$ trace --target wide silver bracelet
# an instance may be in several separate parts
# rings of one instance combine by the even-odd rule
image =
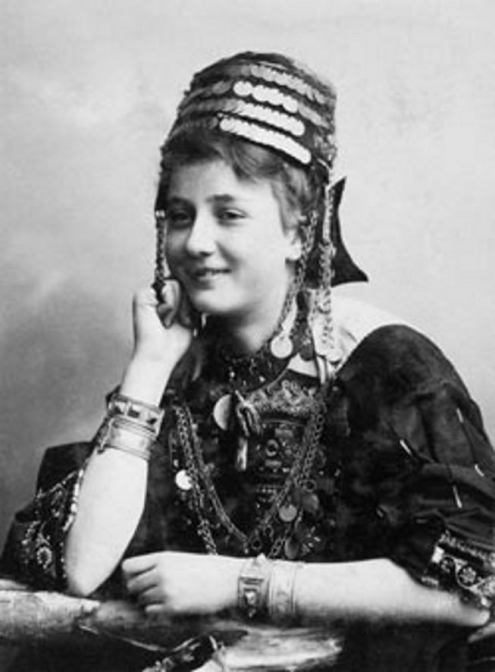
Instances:
[[[163,421],[164,411],[162,408],[136,400],[121,394],[116,391],[110,398],[107,410],[108,416],[118,418],[122,418],[129,422],[137,425],[153,433],[155,439],[158,435]]]
[[[284,561],[275,561],[270,578],[267,602],[268,615],[273,623],[290,623],[295,621],[298,616],[297,606],[295,593],[296,575],[303,565],[303,563],[296,563]]]
[[[238,607],[241,614],[251,619],[261,616],[266,614],[267,608],[268,592],[272,567],[273,563],[262,554],[254,558],[249,558],[244,565],[239,576],[238,583]]]
[[[142,458],[149,461],[156,439],[154,432],[137,423],[132,422],[123,417],[111,417],[107,416],[98,431],[95,438],[95,448],[97,453],[102,453],[109,449],[119,450]]]

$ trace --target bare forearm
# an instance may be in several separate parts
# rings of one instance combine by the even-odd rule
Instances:
[[[407,572],[386,558],[373,560],[347,563],[315,564],[303,565],[296,575],[295,596],[298,611],[302,617],[308,619],[325,620],[332,617],[357,617],[374,620],[382,619],[432,621],[469,626],[480,626],[487,620],[487,612],[475,608],[462,603],[456,595],[424,586],[413,580]]]
[[[337,620],[365,620],[369,622],[437,623],[446,625],[478,627],[487,621],[488,612],[463,604],[457,596],[419,584],[403,569],[386,558],[343,563],[311,563],[298,565],[288,561],[270,561],[263,556],[247,559],[213,555],[203,555],[168,551],[127,559],[123,564],[123,575],[130,594],[135,595],[148,613],[187,614],[209,614],[224,610],[235,611],[245,617],[261,616],[273,623],[289,624],[295,622],[322,624],[327,627]]]
[[[148,470],[147,461],[135,455],[119,450],[105,450],[101,452],[95,451],[91,457],[86,469],[81,487],[76,518],[68,534],[65,550],[65,560],[69,589],[76,594],[85,595],[94,591],[113,571],[118,564],[138,525],[145,503]],[[144,360],[133,359],[127,368],[120,389],[122,394],[135,400],[149,404],[158,405],[169,376],[169,371],[165,368]]]
[[[78,595],[87,595],[91,593],[109,577],[119,562],[138,524],[144,506],[147,478],[147,464],[144,460],[113,450],[100,454],[94,453],[86,469],[81,487],[76,518],[67,536],[65,548],[65,564],[69,591]]]

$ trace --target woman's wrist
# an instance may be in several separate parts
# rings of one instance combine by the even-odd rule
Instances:
[[[269,560],[263,554],[246,560],[239,574],[238,580],[237,605],[241,614],[249,619],[268,617],[271,622],[286,624],[295,622],[299,616],[296,595],[296,581],[297,575],[303,563]]]
[[[108,404],[107,414],[95,437],[95,446],[97,454],[101,454],[111,449],[127,453],[144,460],[149,461],[151,457],[151,453],[160,431],[164,413],[163,409],[158,406],[136,400],[124,395],[120,392],[115,392],[111,397]]]
[[[148,357],[144,354],[136,351],[125,369],[120,387],[121,394],[145,403],[159,405],[165,389],[167,385],[175,365],[165,361],[161,361]]]

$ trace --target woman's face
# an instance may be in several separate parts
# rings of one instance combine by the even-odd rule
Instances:
[[[300,256],[300,247],[296,229],[286,231],[283,226],[279,203],[275,197],[270,182],[266,180],[255,181],[239,179],[228,164],[220,160],[204,161],[179,167],[172,173],[166,206],[167,228],[166,257],[172,273],[180,280],[197,310],[217,316],[247,319],[251,316],[257,320],[262,315],[277,319],[292,276],[294,261]]]

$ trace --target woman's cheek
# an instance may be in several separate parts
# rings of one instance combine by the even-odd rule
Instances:
[[[172,273],[172,275],[176,275],[178,270],[180,266],[181,252],[182,246],[179,237],[175,234],[168,234],[166,243],[165,248],[165,257],[168,265]]]

